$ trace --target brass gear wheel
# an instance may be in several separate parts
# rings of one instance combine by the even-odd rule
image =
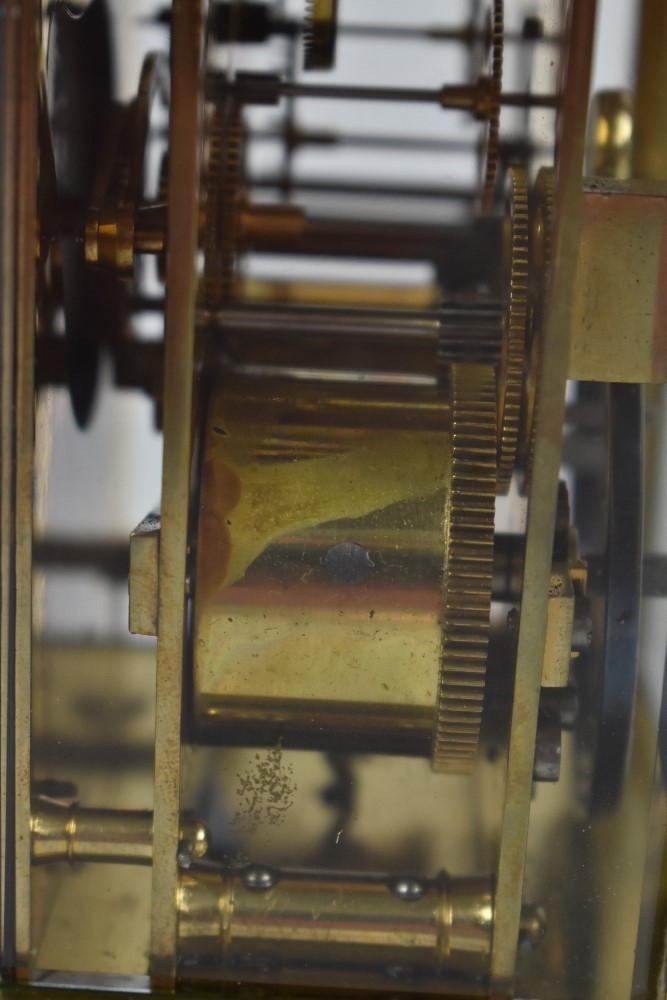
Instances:
[[[304,41],[304,70],[328,70],[333,68],[335,61],[335,54],[337,19],[337,0],[306,0],[306,7]]]
[[[531,232],[529,267],[530,278],[529,293],[529,318],[527,352],[528,362],[523,384],[519,453],[520,461],[524,472],[521,490],[525,494],[530,490],[535,434],[535,409],[539,388],[538,384],[541,336],[552,265],[552,239],[554,204],[554,173],[552,168],[544,167],[538,172],[533,193],[533,203],[530,222]]]
[[[239,214],[243,197],[241,178],[243,133],[240,108],[234,103],[220,102],[213,110],[208,133],[208,151],[205,181],[205,220],[203,241],[204,259],[204,272],[201,295],[205,308],[215,309],[233,297]]]
[[[482,196],[482,209],[487,212],[492,207],[498,168],[500,141],[499,135],[501,106],[500,101],[502,86],[504,38],[504,11],[503,0],[494,0],[489,25],[490,43],[489,90],[486,130],[484,174]]]
[[[550,167],[543,167],[538,172],[532,195],[530,263],[530,293],[534,311],[544,310],[544,298],[547,292],[551,274],[552,254],[552,236],[554,205],[554,170]]]
[[[451,368],[451,418],[452,452],[451,476],[446,523],[441,663],[432,762],[433,770],[441,772],[465,772],[471,767],[478,748],[485,688],[492,588],[496,483],[496,450],[497,412],[495,371],[489,366],[455,363]]]
[[[516,461],[520,422],[525,360],[526,330],[528,317],[529,221],[527,174],[523,167],[510,167],[508,179],[509,241],[509,272],[508,277],[509,293],[499,371],[498,390],[499,423],[498,476],[498,490],[504,493],[508,489]]]

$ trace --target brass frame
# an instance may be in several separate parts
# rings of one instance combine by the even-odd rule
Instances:
[[[11,8],[14,15],[3,18],[6,44],[2,66],[3,126],[2,214],[4,218],[2,256],[1,371],[0,470],[1,548],[0,563],[0,637],[2,708],[2,812],[0,823],[4,830],[14,831],[15,898],[7,898],[5,840],[2,845],[2,915],[13,913],[16,944],[16,965],[19,978],[27,978],[31,943],[30,898],[30,847],[27,832],[30,821],[30,729],[31,689],[34,382],[35,281],[36,263],[34,235],[37,221],[38,131],[40,8],[39,0],[28,0]],[[8,782],[12,768],[7,756],[14,752],[13,779]],[[14,688],[13,719],[8,696]]]
[[[178,233],[179,239],[171,241],[167,259],[167,282],[168,294],[165,319],[163,465],[158,604],[157,679],[155,758],[151,955],[151,974],[154,987],[173,988],[176,969],[176,901],[178,875],[176,861],[179,835],[182,677],[185,646],[186,577],[189,494],[193,430],[193,364],[195,340],[196,254],[198,237],[201,124],[202,35],[206,7],[205,0],[174,4],[172,26],[170,146],[180,151],[170,162],[169,183],[168,233]]]
[[[16,938],[19,975],[27,976],[31,943],[29,840],[20,833],[30,826],[30,747],[34,389],[35,251],[37,156],[37,92],[35,85],[39,56],[39,1],[26,0],[18,6],[20,17],[6,20],[9,57],[0,69],[9,110],[4,129],[6,147],[1,210],[10,223],[3,231],[3,285],[8,286],[2,301],[2,338],[0,454],[0,527],[3,535],[0,563],[0,686],[5,694],[15,682],[14,719],[5,696],[0,707],[0,731],[14,734],[16,784],[13,808],[7,792],[9,746],[3,741],[1,752],[0,824],[7,830],[13,810],[16,818]],[[180,818],[181,701],[185,647],[189,489],[193,439],[197,219],[201,134],[202,26],[207,0],[194,0],[174,4],[171,141],[181,153],[171,164],[169,230],[180,234],[170,250],[167,267],[169,298],[166,321],[164,462],[158,603],[159,622],[155,762],[155,856],[153,868],[151,970],[154,986],[171,988],[175,981],[178,871],[176,865]],[[562,97],[552,292],[544,333],[536,414],[537,430],[527,527],[525,569],[514,700],[498,870],[497,908],[492,957],[493,987],[497,994],[511,991],[520,923],[540,680],[547,623],[548,588],[560,458],[572,304],[581,214],[581,180],[586,108],[579,95],[587,90],[595,9],[595,0],[571,2],[569,85]],[[31,989],[11,988],[7,995],[31,998]],[[6,912],[5,881],[0,884],[2,912]],[[8,869],[3,840],[0,864]]]
[[[595,0],[581,0],[569,4],[568,62],[561,70],[563,82],[558,127],[559,156],[555,192],[555,222],[553,238],[553,268],[547,314],[543,332],[535,419],[537,428],[527,520],[525,561],[512,714],[497,881],[497,904],[491,964],[492,993],[511,994],[518,942],[532,789],[532,779],[542,663],[546,636],[548,596],[555,522],[568,363],[572,297],[581,219],[581,180],[588,109],[580,94],[588,94],[595,18]]]

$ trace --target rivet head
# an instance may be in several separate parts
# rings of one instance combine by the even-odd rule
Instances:
[[[425,893],[427,888],[425,882],[417,878],[407,876],[395,879],[390,883],[390,887],[393,893],[400,898],[407,901],[420,899]]]
[[[243,871],[241,876],[244,886],[251,891],[266,891],[272,888],[277,882],[277,876],[275,872],[268,867],[257,865],[249,865]]]

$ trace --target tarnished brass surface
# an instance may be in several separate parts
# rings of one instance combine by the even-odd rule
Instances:
[[[155,726],[155,643],[109,645],[53,643],[40,634],[35,643],[33,666],[34,700],[32,722],[32,814],[38,797],[52,795],[65,807],[75,800],[112,812],[151,814],[153,802],[153,745]],[[34,968],[145,975],[149,968],[151,868],[119,863],[111,865],[91,863],[31,865],[34,956]]]
[[[158,591],[159,571],[160,515],[151,514],[146,517],[130,535],[129,615],[129,631],[134,634],[156,636],[158,627]]]
[[[133,761],[152,764],[154,725],[155,645],[142,646],[60,642],[51,643],[41,638],[35,647],[33,663],[34,682],[41,695],[33,703],[32,730],[34,747],[33,780],[57,777],[68,778],[66,762],[78,763],[91,759],[103,739],[105,761],[126,757]],[[113,681],[117,682],[119,693],[111,704],[108,693]],[[141,808],[150,804],[142,793]],[[59,749],[66,763],[56,761]],[[136,782],[144,786],[143,776]]]
[[[35,964],[38,969],[52,970],[51,974],[43,977],[52,981],[39,987],[52,997],[58,992],[58,980],[76,984],[83,982],[93,986],[113,984],[118,990],[128,986],[147,989],[147,961],[150,927],[150,894],[151,872],[148,866],[116,864],[61,864],[32,866],[32,875],[37,891],[44,895],[47,904],[39,936]]]
[[[667,186],[645,181],[606,181],[589,179],[584,193],[582,230],[579,248],[573,308],[573,333],[570,350],[569,378],[582,380],[618,382],[663,383],[667,374]]]
[[[217,966],[217,975],[230,976],[247,955],[298,976],[312,963],[324,961],[334,982],[344,969],[361,969],[385,979],[393,969],[420,970],[422,977],[454,985],[468,981],[476,992],[483,991],[492,937],[494,898],[489,878],[453,879],[443,874],[432,880],[406,878],[390,880],[349,876],[334,878],[316,874],[297,876],[252,866],[241,873],[217,877],[182,874],[178,898],[180,951],[184,958],[206,958]]]

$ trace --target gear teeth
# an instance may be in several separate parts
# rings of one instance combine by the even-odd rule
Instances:
[[[536,190],[542,201],[542,223],[544,228],[542,250],[542,295],[546,294],[551,275],[553,222],[554,206],[554,168],[544,167],[538,173],[536,184]]]
[[[304,48],[304,70],[328,70],[333,68],[335,61],[335,54],[337,19],[337,0],[306,0],[306,5],[303,36]]]
[[[500,146],[500,122],[504,43],[504,9],[503,0],[493,0],[491,31],[491,52],[490,69],[491,91],[487,122],[486,151],[483,188],[482,193],[482,209],[487,212],[492,207],[497,177]]]
[[[315,20],[315,5],[314,0],[306,0],[304,17],[303,40],[305,51],[305,62],[307,62],[309,52],[313,44],[313,40],[315,32],[314,26]]]
[[[238,241],[239,211],[242,199],[241,183],[242,169],[243,135],[240,111],[236,110],[229,126],[226,155],[224,167],[224,217],[221,234],[222,240],[222,267],[221,292],[223,301],[228,301],[234,295],[236,254]]]
[[[214,109],[208,137],[208,161],[206,179],[206,221],[203,245],[205,262],[202,289],[202,298],[206,308],[215,309],[233,297],[235,281],[235,267],[238,231],[238,215],[242,197],[241,182],[242,148],[243,134],[240,110],[235,106],[231,109],[221,104]]]
[[[525,470],[522,492],[525,496],[530,491],[536,433],[535,411],[539,390],[540,335],[548,294],[552,265],[552,246],[554,203],[554,168],[543,167],[538,173],[535,184],[536,210],[536,220],[540,240],[534,239],[534,244],[539,243],[531,260],[531,272],[535,278],[531,292],[533,299],[531,341],[529,345],[529,367],[525,382],[523,398],[522,454]]]
[[[442,645],[437,714],[432,760],[433,770],[464,773],[471,767],[478,747],[485,690],[492,587],[496,477],[496,447],[497,407],[494,369],[488,366],[455,363],[451,368],[451,407],[452,463],[445,538],[446,561],[442,624]]]
[[[499,425],[498,484],[499,491],[507,492],[516,460],[519,431],[524,374],[527,319],[528,314],[529,235],[528,189],[526,172],[523,168],[514,166],[509,171],[510,254],[509,279],[509,298],[506,313],[506,322],[499,374]]]

